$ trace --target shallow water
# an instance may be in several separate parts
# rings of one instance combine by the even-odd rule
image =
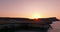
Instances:
[[[53,22],[53,24],[51,24],[51,25],[53,29],[49,29],[48,32],[60,32],[60,21],[56,21],[58,22]]]

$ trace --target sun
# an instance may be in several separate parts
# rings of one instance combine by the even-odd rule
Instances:
[[[40,16],[36,15],[34,16],[32,17],[34,18],[40,18]]]
[[[35,14],[31,16],[33,17],[31,18],[36,19],[41,18],[41,15],[37,14]]]

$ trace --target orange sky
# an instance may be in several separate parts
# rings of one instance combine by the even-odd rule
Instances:
[[[41,17],[43,18],[46,17],[56,17],[60,19],[60,0],[0,0],[0,17],[20,17],[31,18],[35,16],[33,15],[37,15],[36,14]]]

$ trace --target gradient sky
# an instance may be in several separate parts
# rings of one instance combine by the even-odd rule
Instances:
[[[60,0],[0,0],[0,17],[19,17],[32,18],[32,15],[38,14],[39,15],[42,17],[56,17],[60,19]]]

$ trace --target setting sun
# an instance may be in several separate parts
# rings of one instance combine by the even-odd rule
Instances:
[[[40,18],[40,16],[36,15],[34,16],[32,17],[34,18]]]
[[[37,14],[35,14],[31,16],[33,17],[31,18],[35,19],[42,18],[41,15]]]

